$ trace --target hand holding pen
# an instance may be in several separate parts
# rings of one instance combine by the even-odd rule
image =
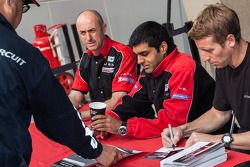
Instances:
[[[168,128],[165,128],[161,134],[162,138],[162,143],[164,147],[172,147],[174,150],[176,146],[176,144],[183,136],[181,128],[179,127],[172,128],[170,124],[169,123]]]
[[[175,146],[176,146],[173,142],[174,139],[173,132],[171,125],[172,124],[168,124],[168,126],[170,137],[172,143],[172,147],[174,151],[175,150]]]

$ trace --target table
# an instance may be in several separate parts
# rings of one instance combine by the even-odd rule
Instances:
[[[138,150],[146,152],[146,153],[141,154],[126,158],[118,162],[114,167],[146,167],[150,166],[151,167],[160,167],[160,160],[149,160],[143,159],[148,153],[157,150],[162,147],[161,138],[141,139],[136,139],[128,137],[121,137],[117,135],[113,135],[109,138],[100,142],[104,144],[109,144],[126,148],[131,149]],[[72,154],[74,152],[67,147],[54,142],[47,138],[39,131],[38,131],[33,123],[30,125],[29,130],[31,134],[33,151],[31,159],[30,167],[48,167],[55,162],[60,160]],[[223,166],[231,167],[242,162],[250,160],[250,155],[236,152],[228,150],[228,160],[216,167],[225,167]]]

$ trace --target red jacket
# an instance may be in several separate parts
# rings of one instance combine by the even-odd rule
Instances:
[[[103,102],[111,98],[113,92],[122,91],[126,92],[130,92],[137,79],[136,70],[136,58],[132,51],[132,49],[125,45],[112,40],[106,35],[106,40],[99,56],[94,56],[90,50],[87,50],[82,57],[80,63],[79,68],[76,73],[75,79],[72,88],[81,92],[84,93],[90,92],[91,101],[99,101]]]
[[[164,128],[168,127],[169,122],[173,127],[181,125],[196,118],[211,108],[214,93],[215,83],[214,81],[204,69],[192,59],[192,57],[186,54],[180,53],[175,49],[172,53],[167,56],[156,68],[151,75],[147,75],[141,74],[137,82],[129,95],[123,97],[115,107],[111,115],[115,116],[123,121],[127,121],[128,135],[138,138],[142,138],[160,136],[160,135]],[[152,108],[152,104],[155,108],[155,113]]]

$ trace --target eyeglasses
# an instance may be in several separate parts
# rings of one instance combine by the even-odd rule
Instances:
[[[23,8],[22,13],[26,13],[30,8],[31,7],[27,4],[26,4],[24,0],[22,0],[23,4]]]

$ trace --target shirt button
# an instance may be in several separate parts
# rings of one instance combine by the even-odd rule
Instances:
[[[155,92],[155,90],[153,90],[153,95]]]
[[[99,79],[102,77],[98,76],[98,80]]]
[[[103,94],[103,91],[100,91],[101,94]]]
[[[97,60],[96,63],[97,64],[98,64]]]

